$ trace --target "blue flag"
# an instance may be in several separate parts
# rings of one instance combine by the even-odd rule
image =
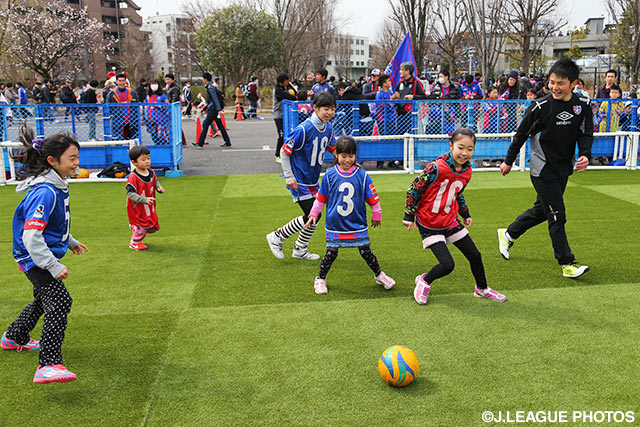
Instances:
[[[390,75],[390,79],[392,84],[392,88],[395,89],[401,79],[400,72],[400,65],[404,62],[411,62],[414,66],[413,76],[417,78],[416,70],[416,66],[413,51],[410,35],[410,33],[407,33],[403,41],[392,58],[390,62],[385,69],[384,73]]]

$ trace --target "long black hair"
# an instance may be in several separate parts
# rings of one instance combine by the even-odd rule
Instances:
[[[65,151],[72,145],[80,148],[79,144],[72,135],[65,133],[57,133],[52,135],[41,141],[37,141],[34,130],[25,123],[20,130],[19,140],[24,148],[10,157],[17,162],[22,163],[23,167],[19,175],[25,178],[31,176],[37,176],[51,169],[51,165],[46,159],[51,156],[59,160]]]

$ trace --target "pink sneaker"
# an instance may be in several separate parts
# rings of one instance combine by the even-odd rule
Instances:
[[[481,289],[476,286],[474,292],[474,296],[480,298],[486,298],[498,302],[502,302],[506,301],[506,296],[502,294],[487,286],[485,289]]]
[[[326,279],[323,279],[319,277],[316,277],[314,283],[315,294],[327,294],[328,290],[326,284]]]
[[[390,277],[384,273],[382,270],[379,275],[375,277],[376,283],[383,286],[385,288],[384,289],[388,290],[392,289],[395,285],[396,284],[395,280]]]
[[[416,286],[414,290],[414,298],[416,302],[420,305],[426,305],[431,285],[426,282],[423,278],[423,275],[420,275],[415,278],[415,282]]]
[[[38,366],[33,381],[35,383],[40,383],[44,384],[54,382],[70,382],[77,379],[77,375],[69,371],[64,365],[59,364],[57,365],[52,365]]]
[[[0,343],[0,347],[4,350],[15,350],[20,353],[23,349],[30,350],[39,350],[40,348],[39,341],[34,340],[30,339],[28,343],[24,345],[20,345],[13,340],[6,338],[6,331],[2,336]]]

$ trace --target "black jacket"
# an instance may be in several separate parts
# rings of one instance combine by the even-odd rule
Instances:
[[[530,170],[531,176],[549,178],[570,176],[573,170],[576,142],[578,146],[578,156],[585,156],[591,160],[591,149],[593,141],[593,115],[589,100],[574,93],[570,101],[555,100],[551,94],[533,101],[525,113],[509,148],[505,161],[508,166],[513,164],[523,144],[530,138],[531,149],[530,162]]]
[[[139,102],[145,102],[147,94],[147,91],[145,87],[141,85],[139,85],[136,89],[136,94]]]
[[[71,103],[77,103],[77,100],[73,91],[69,86],[65,85],[61,90],[59,97],[62,103],[68,104]]]
[[[449,80],[449,88],[447,94],[443,96],[444,92],[444,89],[441,83],[437,82],[433,83],[433,89],[431,93],[428,97],[430,99],[460,99],[461,87],[456,83]]]
[[[167,96],[168,100],[169,103],[178,102],[180,102],[180,90],[176,84],[172,83],[169,87],[167,87],[165,91]]]

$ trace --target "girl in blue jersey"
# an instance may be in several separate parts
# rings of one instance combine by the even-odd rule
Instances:
[[[318,181],[323,162],[325,151],[334,152],[336,142],[330,120],[334,117],[336,104],[334,97],[329,92],[321,92],[313,98],[313,115],[295,128],[289,136],[285,138],[281,151],[281,162],[286,184],[292,194],[294,203],[299,205],[303,213],[276,230],[266,235],[267,242],[274,256],[279,259],[284,259],[283,246],[284,241],[295,233],[300,232],[292,252],[293,258],[309,260],[318,260],[320,256],[308,251],[308,244],[316,228],[315,223],[308,228],[304,228],[313,205],[317,191]]]
[[[378,227],[381,222],[381,208],[378,196],[371,178],[364,170],[356,164],[356,142],[351,136],[343,136],[338,139],[336,147],[337,158],[333,166],[327,170],[320,185],[319,191],[305,227],[308,228],[316,225],[323,207],[327,204],[326,223],[326,232],[327,250],[319,269],[319,274],[314,281],[314,286],[316,294],[324,294],[328,292],[326,284],[326,275],[337,257],[339,248],[348,248],[357,247],[362,257],[374,273],[375,281],[386,289],[392,289],[396,282],[381,270],[376,257],[371,250],[368,234],[366,204],[372,206],[372,227]]]
[[[39,364],[34,377],[33,383],[65,382],[74,381],[77,377],[63,365],[61,350],[72,300],[62,280],[69,276],[69,270],[59,261],[69,249],[76,254],[82,255],[87,251],[87,247],[72,237],[69,231],[69,195],[67,177],[74,175],[78,166],[79,143],[66,134],[55,134],[44,140],[36,139],[33,130],[25,126],[21,130],[20,140],[26,149],[13,158],[24,164],[27,178],[16,189],[17,193],[27,192],[15,211],[13,222],[13,255],[21,270],[33,284],[34,300],[30,302],[2,336],[1,347],[6,350],[39,350]],[[30,333],[44,313],[41,341],[30,340]]]

